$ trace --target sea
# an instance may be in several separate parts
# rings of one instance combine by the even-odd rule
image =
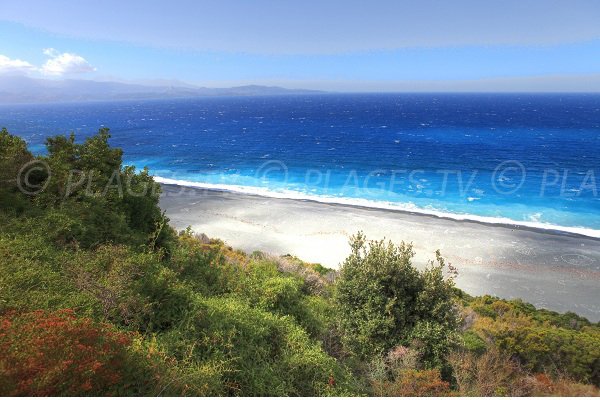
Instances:
[[[46,137],[75,132],[79,142],[103,127],[110,128],[112,145],[123,148],[125,163],[140,168],[147,167],[159,182],[270,196],[407,211],[457,219],[526,226],[600,237],[600,94],[323,94],[243,97],[210,97],[186,99],[7,105],[0,106],[0,126],[25,139],[34,153],[44,154]]]

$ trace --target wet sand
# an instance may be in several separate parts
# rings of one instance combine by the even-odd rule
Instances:
[[[537,306],[559,311],[573,311],[593,321],[600,321],[600,240],[578,235],[505,225],[493,225],[477,222],[461,221],[413,213],[299,200],[281,199],[236,193],[162,184],[161,205],[176,228],[181,229],[191,226],[194,231],[223,239],[230,245],[248,252],[260,250],[275,254],[293,254],[306,261],[319,263],[337,269],[349,252],[348,238],[361,229],[369,239],[390,239],[395,242],[412,242],[416,253],[414,265],[421,266],[434,257],[435,250],[440,249],[444,258],[458,268],[457,286],[473,295],[489,294],[507,298],[519,297]]]

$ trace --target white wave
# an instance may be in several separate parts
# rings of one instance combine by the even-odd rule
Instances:
[[[542,216],[542,213],[538,212],[539,213],[536,213],[529,215],[529,219],[534,222],[539,222]]]
[[[363,207],[395,211],[400,211],[461,221],[479,222],[493,225],[514,226],[569,233],[596,238],[600,238],[600,231],[592,228],[563,226],[533,221],[519,221],[504,217],[489,217],[470,214],[460,214],[437,210],[430,206],[421,208],[413,203],[398,203],[352,198],[308,194],[296,191],[283,189],[275,190],[258,187],[237,185],[207,183],[172,179],[158,176],[154,176],[154,180],[159,183],[236,193],[253,195],[272,198],[298,200],[307,200],[321,203]]]

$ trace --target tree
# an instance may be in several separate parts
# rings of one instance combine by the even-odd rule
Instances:
[[[101,128],[97,134],[88,138],[82,143],[76,143],[74,133],[67,137],[63,135],[48,138],[46,142],[48,155],[39,159],[47,164],[50,176],[47,187],[33,198],[33,202],[42,208],[55,208],[63,220],[76,219],[83,221],[80,227],[56,239],[60,242],[71,241],[84,248],[92,247],[109,242],[115,242],[133,244],[148,244],[154,248],[168,248],[174,236],[174,232],[167,224],[168,220],[158,207],[160,187],[153,179],[146,168],[138,172],[133,166],[124,166],[122,160],[122,149],[112,148],[109,143],[110,135],[108,128]]]
[[[28,150],[25,141],[18,137],[9,134],[5,127],[0,130],[0,209],[11,209],[21,213],[25,207],[24,196],[19,191],[19,176],[22,169],[27,167],[28,163],[34,158]]]
[[[336,286],[335,297],[339,312],[339,320],[345,345],[360,358],[365,359],[386,353],[391,349],[399,345],[410,345],[414,339],[421,339],[422,333],[428,330],[434,330],[438,336],[451,336],[456,328],[457,315],[454,308],[452,279],[444,279],[442,270],[444,263],[438,253],[438,264],[431,263],[425,271],[421,272],[413,266],[411,260],[414,255],[411,245],[403,242],[398,246],[391,242],[377,241],[368,242],[364,234],[360,232],[350,239],[351,253],[342,265]],[[439,364],[440,349],[425,349],[424,358],[432,358],[432,364]],[[413,339],[413,331],[417,335]]]

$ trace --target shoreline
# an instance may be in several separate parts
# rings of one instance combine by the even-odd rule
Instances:
[[[386,211],[404,213],[412,215],[436,218],[462,222],[476,223],[488,226],[504,227],[512,229],[525,229],[536,232],[596,239],[600,241],[600,230],[591,228],[563,226],[540,222],[511,220],[505,217],[488,217],[471,214],[461,214],[415,207],[415,209],[410,209],[397,204],[377,201],[326,196],[310,195],[294,191],[282,192],[270,191],[266,189],[235,185],[215,184],[178,180],[153,175],[154,180],[162,185],[166,185],[203,190],[232,193],[251,196],[298,201],[314,202],[318,204]]]
[[[458,287],[473,295],[489,294],[507,298],[519,297],[537,306],[563,312],[573,311],[593,321],[600,321],[600,306],[597,295],[600,291],[600,240],[567,232],[453,219],[401,210],[389,210],[358,205],[338,204],[299,199],[276,198],[235,192],[176,185],[161,184],[163,191],[160,202],[175,228],[183,229],[190,225],[195,232],[222,239],[233,247],[249,252],[260,250],[279,255],[293,254],[308,262],[315,262],[336,269],[349,253],[348,237],[361,229],[369,239],[377,240],[385,238],[398,243],[402,240],[413,243],[416,255],[413,261],[416,267],[421,267],[434,258],[435,250],[440,249],[444,258],[459,269]]]

